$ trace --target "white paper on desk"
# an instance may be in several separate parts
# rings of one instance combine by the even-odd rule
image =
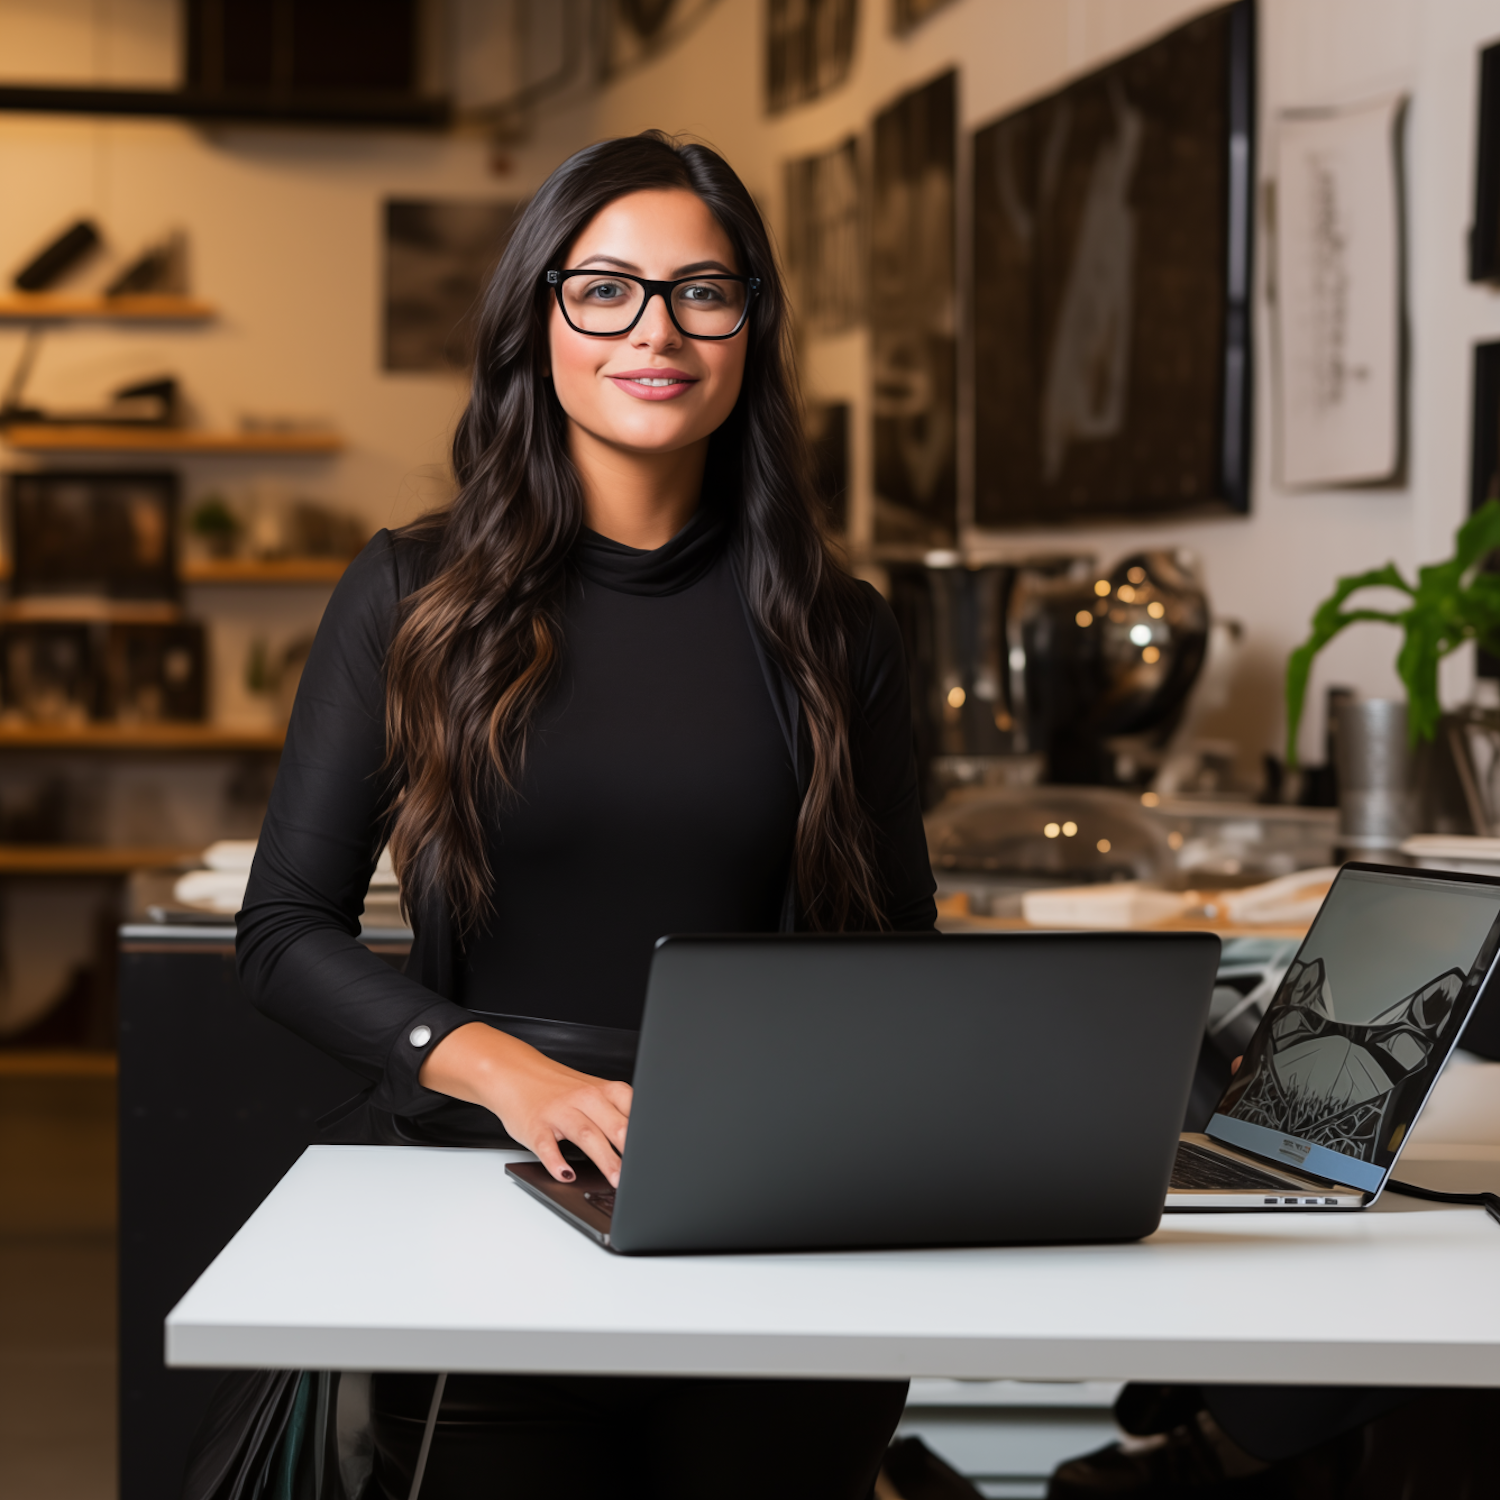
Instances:
[[[1027,891],[1021,897],[1023,917],[1029,925],[1052,928],[1121,930],[1152,925],[1182,914],[1186,904],[1184,894],[1161,891],[1134,880],[1098,885]]]
[[[1277,120],[1274,279],[1278,464],[1282,483],[1293,488],[1380,482],[1394,477],[1401,461],[1401,203],[1398,153],[1405,98],[1394,96],[1352,109],[1287,112]]]

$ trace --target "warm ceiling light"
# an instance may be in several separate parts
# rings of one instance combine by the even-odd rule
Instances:
[[[1154,645],[1149,645],[1144,648],[1142,652],[1142,659],[1145,664],[1152,665],[1156,664],[1160,659],[1160,650]]]
[[[1103,579],[1099,579],[1094,586],[1094,591],[1097,596],[1101,597],[1106,597],[1112,592],[1110,581]]]
[[[1054,839],[1058,837],[1061,831],[1060,825],[1055,822],[1049,822],[1044,827],[1043,831],[1045,836],[1049,839]]]
[[[1074,822],[1070,820],[1063,823],[1062,828],[1062,832],[1065,837],[1072,837],[1076,835],[1078,831],[1078,825]]]
[[[1139,585],[1145,582],[1146,578],[1145,570],[1139,566],[1132,566],[1127,573],[1127,577],[1131,584]]]
[[[960,686],[955,686],[948,691],[947,702],[952,708],[961,708],[966,700],[965,690]]]
[[[1135,599],[1135,589],[1129,584],[1121,584],[1117,590],[1117,596],[1122,602],[1129,603],[1133,603]]]
[[[1168,834],[1168,846],[1175,851],[1182,849],[1184,838],[1181,832],[1175,830]]]
[[[1163,617],[1165,613],[1165,607],[1163,603],[1159,601],[1153,601],[1148,604],[1147,609],[1148,615],[1155,619],[1159,619]]]
[[[1153,808],[1159,805],[1160,799],[1159,795],[1151,791],[1142,794],[1140,799],[1141,803],[1144,807]]]
[[[1102,838],[1097,841],[1096,846],[1097,851],[1102,854],[1106,854],[1110,852],[1112,847],[1110,839]]]
[[[1093,615],[1091,611],[1087,610],[1079,610],[1075,617],[1076,624],[1080,627],[1086,627],[1091,625],[1093,620]]]

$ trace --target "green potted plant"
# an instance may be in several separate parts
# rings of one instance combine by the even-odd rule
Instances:
[[[1417,569],[1417,583],[1409,583],[1393,563],[1372,571],[1340,578],[1332,595],[1315,610],[1309,637],[1288,659],[1285,687],[1287,715],[1286,764],[1297,765],[1297,740],[1312,663],[1318,652],[1347,626],[1366,620],[1399,625],[1405,634],[1395,663],[1408,697],[1408,732],[1412,745],[1433,740],[1442,714],[1438,696],[1438,664],[1443,657],[1472,639],[1484,650],[1500,655],[1500,574],[1483,570],[1484,561],[1500,547],[1500,500],[1491,499],[1469,517],[1457,532],[1454,555],[1446,561]],[[1407,607],[1395,610],[1344,607],[1353,595],[1369,587],[1397,590],[1410,598]]]

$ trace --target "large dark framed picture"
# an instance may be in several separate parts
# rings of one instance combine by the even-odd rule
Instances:
[[[956,285],[954,260],[956,75],[950,72],[899,99],[874,119],[868,305],[873,361],[875,540],[881,546],[951,547],[957,534],[957,406]]]
[[[1474,220],[1470,233],[1470,280],[1500,282],[1500,42],[1480,51],[1479,58],[1478,105],[1474,205]]]
[[[979,131],[974,138],[974,280],[975,522],[994,528],[1213,510],[1246,511],[1249,505],[1251,256],[1253,239],[1254,11],[1249,0],[1196,19],[1136,52]]]
[[[1470,511],[1477,510],[1489,499],[1500,499],[1500,341],[1477,344],[1474,349],[1470,481]],[[1481,650],[1477,659],[1477,674],[1486,678],[1500,678],[1500,659]],[[1486,565],[1490,570],[1497,570],[1493,557]]]
[[[482,293],[503,251],[522,205],[514,202],[423,199],[385,202],[385,285],[383,366],[387,371],[441,371],[466,368],[471,354],[472,327]]]

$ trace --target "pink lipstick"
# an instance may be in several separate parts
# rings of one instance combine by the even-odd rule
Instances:
[[[670,367],[650,367],[609,375],[610,379],[622,390],[636,398],[651,401],[671,400],[687,392],[696,382],[696,378],[683,371]]]

